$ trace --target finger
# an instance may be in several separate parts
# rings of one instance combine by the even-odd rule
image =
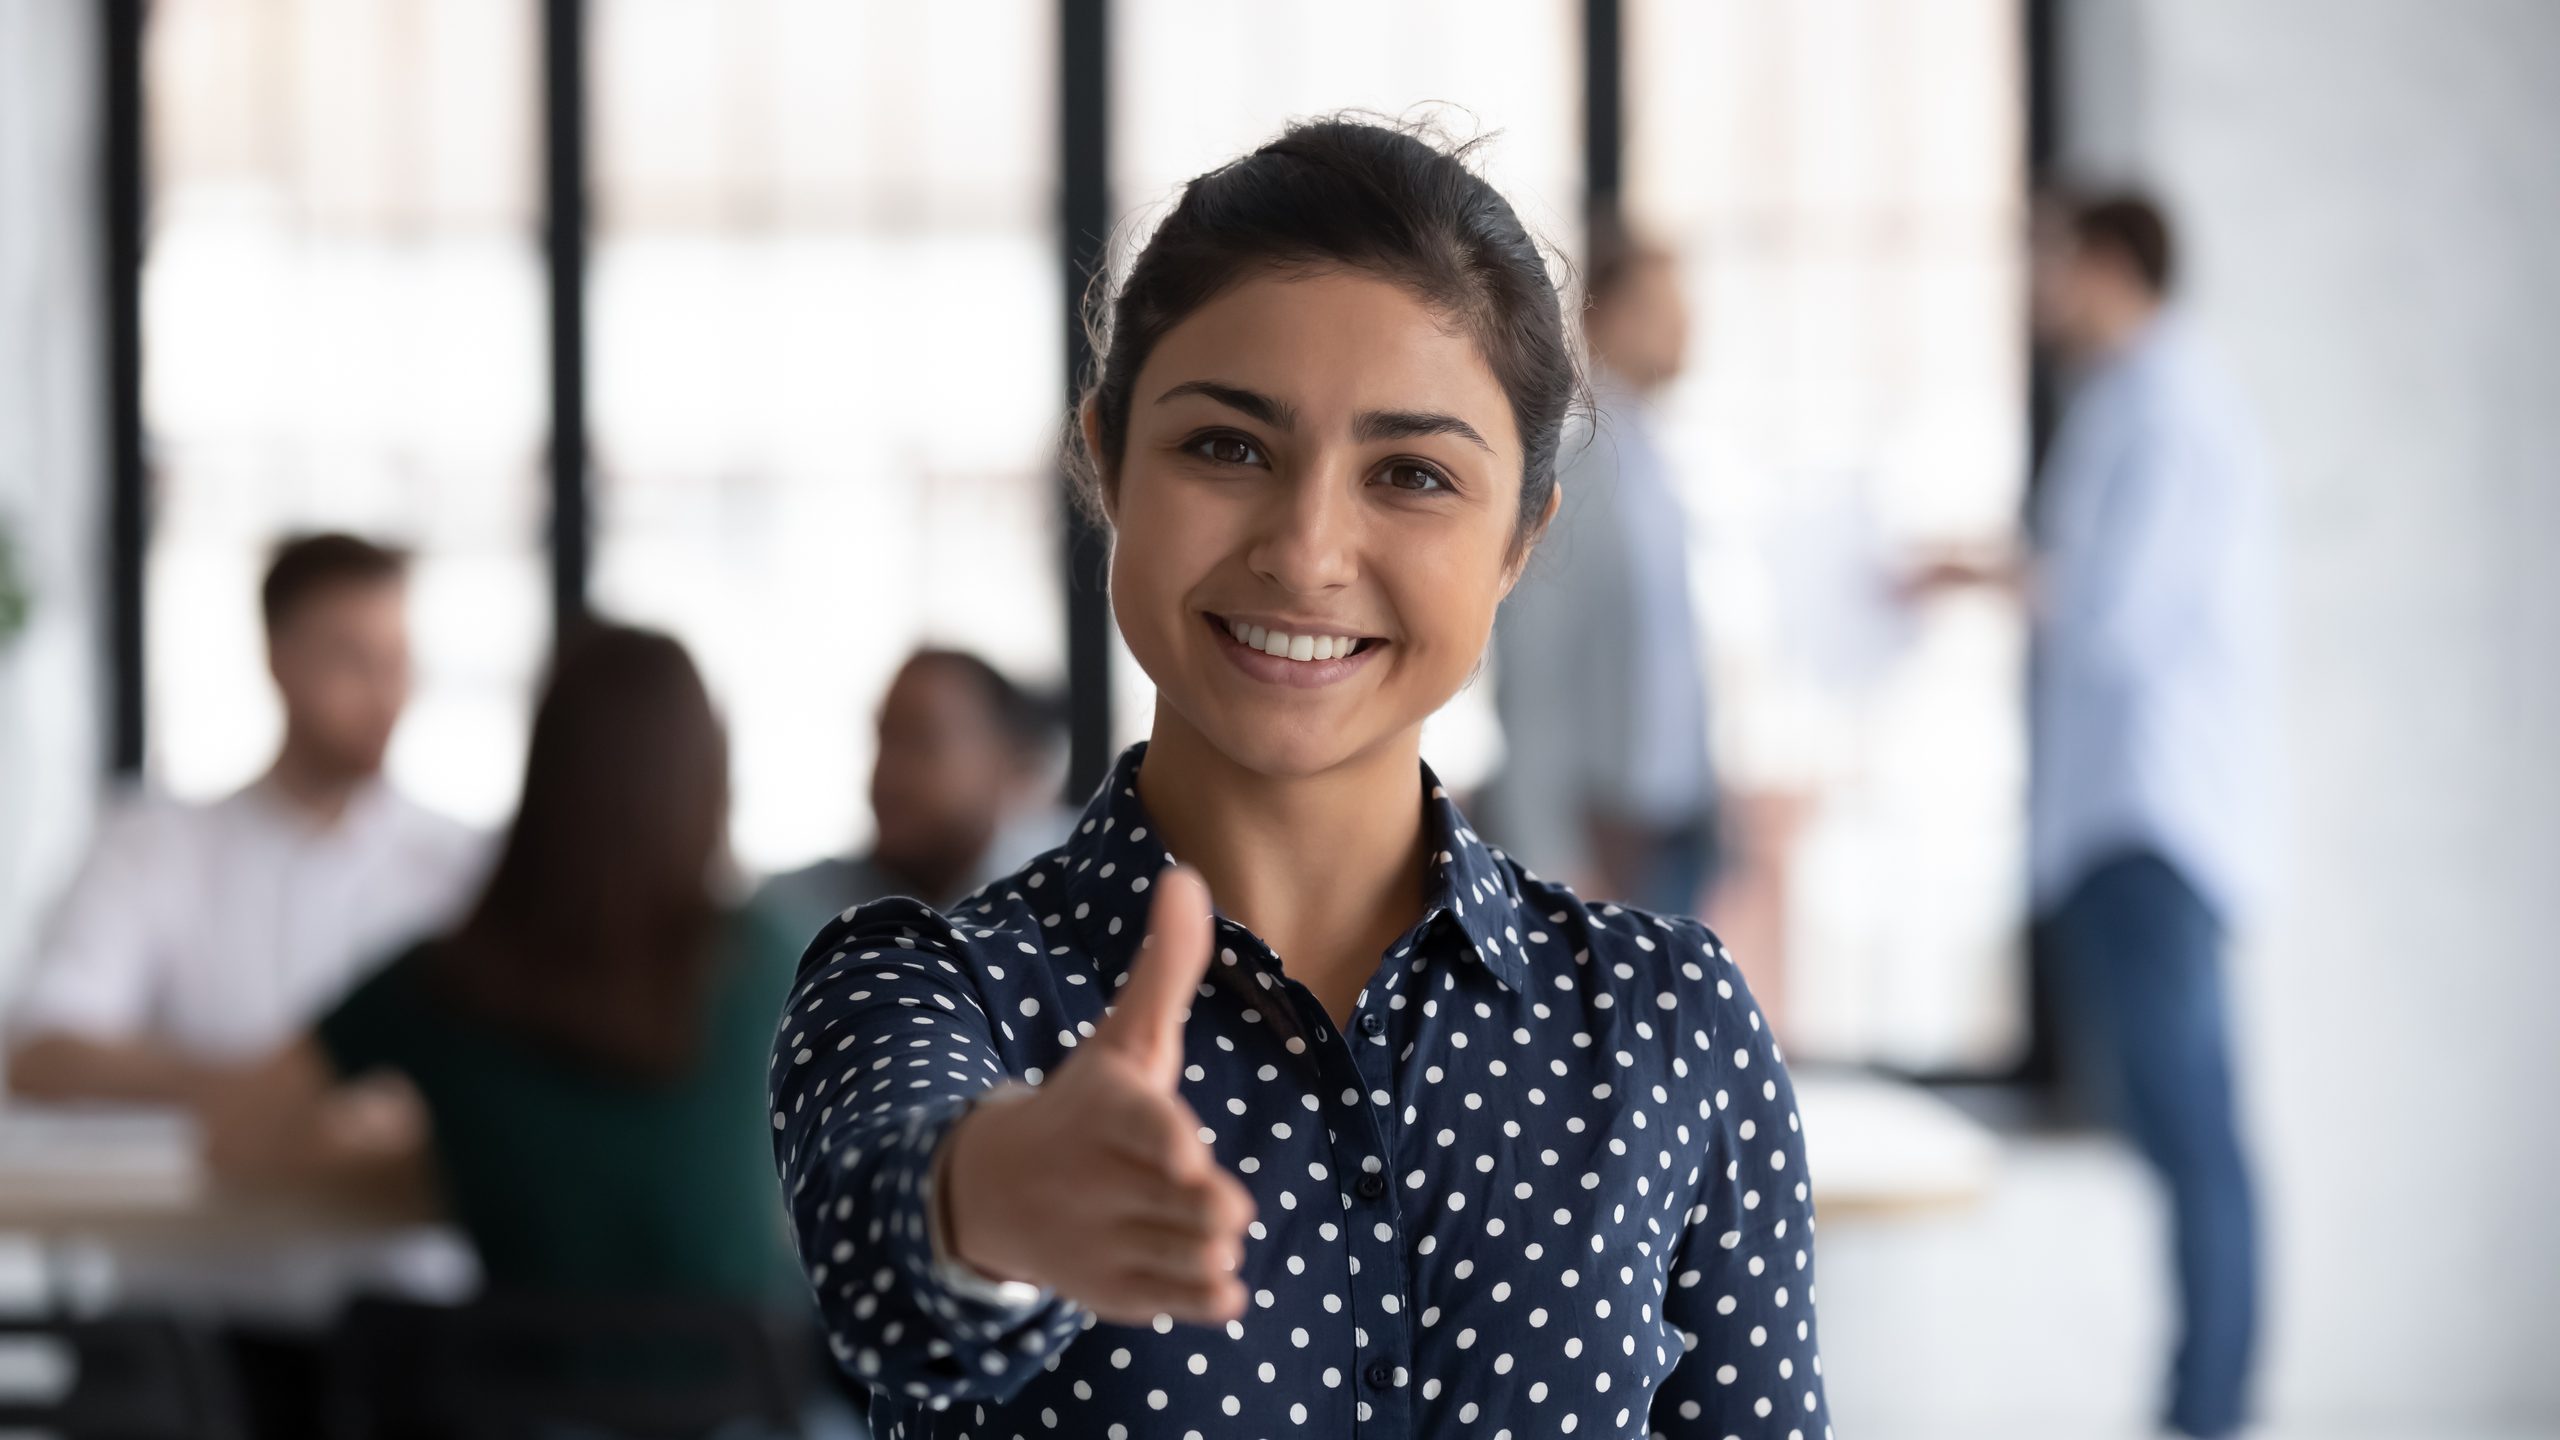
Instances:
[[[1244,1232],[1255,1220],[1259,1209],[1249,1189],[1234,1176],[1221,1169],[1212,1174],[1210,1185],[1214,1198],[1213,1219],[1234,1234]]]
[[[1131,1090],[1099,1120],[1106,1145],[1112,1153],[1132,1164],[1177,1181],[1189,1179],[1216,1170],[1214,1156],[1200,1135],[1202,1127],[1196,1113],[1180,1097],[1147,1090]]]
[[[1179,1072],[1182,1030],[1190,1004],[1209,964],[1214,926],[1209,893],[1195,871],[1172,865],[1159,876],[1145,940],[1112,1010],[1095,1034],[1096,1041],[1138,1060],[1154,1084],[1171,1092]]]
[[[1237,1237],[1186,1227],[1132,1220],[1111,1229],[1105,1241],[1114,1263],[1130,1272],[1180,1284],[1206,1286],[1224,1276],[1232,1276],[1243,1263],[1243,1247]]]
[[[1143,1166],[1129,1164],[1104,1178],[1103,1186],[1108,1192],[1092,1212],[1113,1222],[1139,1222],[1176,1229],[1202,1236],[1233,1236],[1241,1234],[1252,1219],[1252,1203],[1239,1184],[1213,1170],[1187,1179],[1177,1179]]]
[[[1169,1281],[1134,1272],[1123,1272],[1094,1281],[1073,1297],[1109,1322],[1134,1326],[1148,1324],[1161,1314],[1192,1324],[1218,1324],[1242,1316],[1249,1296],[1241,1281],[1230,1275],[1201,1285]]]

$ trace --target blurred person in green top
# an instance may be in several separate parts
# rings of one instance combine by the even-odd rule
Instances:
[[[290,1117],[323,1113],[310,1101],[359,1078],[391,1071],[412,1086],[429,1120],[431,1174],[449,1213],[475,1244],[490,1288],[802,1304],[767,1154],[763,1096],[771,1033],[798,960],[798,943],[726,904],[727,741],[697,670],[679,643],[661,634],[598,624],[564,645],[536,712],[520,808],[490,881],[460,928],[416,945],[345,997],[303,1039],[265,1062],[264,1111],[214,1140],[234,1171],[336,1181],[396,1171],[399,1158],[357,1136],[299,1128]]]

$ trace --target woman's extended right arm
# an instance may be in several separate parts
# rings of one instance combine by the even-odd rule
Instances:
[[[979,1108],[974,1102],[1007,1074],[958,934],[933,910],[904,899],[866,906],[823,930],[806,957],[778,1035],[771,1090],[776,1152],[802,1257],[839,1359],[865,1380],[932,1404],[977,1397],[1008,1398],[1093,1315],[1133,1324],[1161,1314],[1210,1324],[1234,1317],[1245,1303],[1236,1272],[1254,1207],[1242,1185],[1219,1169],[1178,1089],[1184,1016],[1207,961],[1211,922],[1208,895],[1195,876],[1174,869],[1159,888],[1146,956],[1123,976],[1117,1003],[1075,1052],[1021,1103]],[[1035,1284],[1049,1295],[1009,1305],[952,1276],[949,1259]],[[947,1225],[951,1256],[936,1255],[935,1206]]]
[[[942,1139],[978,1096],[1006,1075],[949,922],[918,902],[893,899],[861,907],[823,929],[803,960],[777,1034],[769,1091],[776,1158],[801,1259],[838,1361],[868,1383],[929,1403],[1009,1395],[1084,1323],[1075,1307],[1052,1297],[1017,1306],[971,1297],[943,1283],[932,1250],[933,1160]]]

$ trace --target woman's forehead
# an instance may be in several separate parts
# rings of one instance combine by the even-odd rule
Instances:
[[[1270,270],[1225,289],[1168,330],[1143,364],[1132,391],[1132,421],[1139,421],[1172,390],[1202,381],[1253,392],[1284,406],[1305,424],[1333,434],[1347,430],[1356,416],[1382,411],[1440,412],[1459,416],[1498,449],[1517,454],[1518,441],[1507,397],[1472,336],[1402,285],[1358,272],[1332,270],[1309,273]]]

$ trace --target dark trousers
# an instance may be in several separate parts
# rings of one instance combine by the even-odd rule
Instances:
[[[2138,851],[2096,867],[2039,926],[2039,960],[2048,966],[2065,1039],[2065,1071],[2139,1149],[2167,1189],[2178,1291],[2179,1333],[2171,1375],[2168,1424],[2194,1437],[2225,1436],[2242,1422],[2256,1330],[2257,1247],[2251,1177],[2236,1122],[2222,961],[2224,935],[2220,920],[2177,869],[2157,854]]]

